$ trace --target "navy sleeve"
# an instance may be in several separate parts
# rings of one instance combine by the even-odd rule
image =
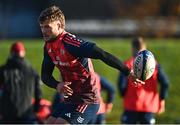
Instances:
[[[127,77],[122,73],[121,73],[118,78],[118,83],[117,84],[118,86],[118,90],[121,96],[123,97],[125,95],[128,83],[127,81]]]
[[[92,49],[95,44],[95,43],[90,42],[80,39],[78,39],[78,38],[67,35],[63,38],[63,42],[65,47],[70,54],[76,57],[90,57],[91,54],[92,56]]]
[[[100,77],[100,79],[101,83],[100,81],[102,89],[107,91],[107,101],[105,102],[109,103],[112,103],[114,99],[115,91],[114,87],[112,85],[108,80],[103,77]]]
[[[130,71],[128,67],[120,60],[111,54],[105,51],[98,47],[93,43],[79,39],[75,38],[77,37],[71,37],[73,36],[66,35],[63,39],[63,40],[65,47],[70,53],[71,54],[76,57],[82,57],[95,59],[99,59],[101,60],[108,65],[121,71],[127,76],[130,74]]]
[[[101,60],[108,65],[112,67],[117,69],[122,72],[127,76],[130,74],[130,69],[120,60],[116,57],[100,48],[98,46],[94,45],[92,53],[91,58],[95,59],[99,59]]]
[[[166,98],[168,94],[169,80],[167,76],[164,71],[160,65],[158,65],[158,80],[161,87],[160,90],[160,99],[165,99]]]
[[[52,88],[56,88],[56,87],[59,82],[55,80],[55,79],[52,74],[53,74],[54,66],[55,66],[53,62],[51,60],[50,56],[49,56],[47,51],[44,47],[44,58],[42,63],[41,76],[42,81],[48,86]]]

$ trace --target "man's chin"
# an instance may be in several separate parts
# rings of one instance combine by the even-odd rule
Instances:
[[[46,41],[49,41],[51,39],[47,38],[43,38],[45,42]]]
[[[43,39],[47,42],[51,42],[55,40],[57,38],[52,38],[48,39]]]

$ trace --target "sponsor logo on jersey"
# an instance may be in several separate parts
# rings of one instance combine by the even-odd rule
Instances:
[[[55,59],[56,60],[52,62],[56,65],[65,66],[69,66],[71,64],[68,62],[63,62],[61,61],[59,56],[56,56]]]
[[[70,63],[68,62],[54,61],[52,62],[56,65],[65,66],[70,66]]]

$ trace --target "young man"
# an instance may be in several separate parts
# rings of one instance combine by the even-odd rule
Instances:
[[[36,72],[25,59],[25,49],[23,43],[19,42],[15,42],[11,47],[10,55],[5,65],[1,66],[0,69],[0,84],[1,92],[2,92],[0,96],[0,113],[2,117],[1,123],[12,123],[21,124],[19,123],[28,124],[37,123],[36,118],[34,112],[34,108],[37,112],[39,109],[41,96],[40,81],[39,75]],[[32,100],[34,94],[35,98],[34,107],[32,104]]]
[[[96,80],[93,74],[94,72],[93,67],[88,65],[92,62],[89,58],[97,59],[101,60],[107,64],[123,72],[127,76],[133,77],[135,80],[135,82],[142,82],[135,78],[132,72],[121,62],[115,57],[96,46],[95,44],[81,39],[65,31],[65,18],[61,10],[57,6],[52,6],[42,11],[39,17],[39,21],[44,40],[45,40],[44,53],[44,57],[42,65],[42,79],[45,84],[52,88],[55,88],[59,92],[65,96],[64,101],[54,113],[47,119],[47,123],[51,123],[68,124],[88,123],[92,116],[96,114],[98,110],[99,106],[99,99],[97,93],[97,89],[95,85]],[[58,68],[62,76],[62,82],[56,81],[52,75],[55,66]],[[58,110],[62,108],[64,110]]]
[[[155,122],[154,113],[160,113],[164,112],[165,108],[165,99],[167,95],[168,89],[168,85],[169,81],[168,81],[167,77],[159,64],[157,62],[155,71],[152,77],[149,79],[145,81],[145,85],[141,85],[133,86],[132,84],[132,80],[128,78],[122,73],[119,77],[118,84],[120,93],[123,98],[124,103],[124,110],[125,110],[122,116],[121,121],[123,124],[137,124],[135,123],[144,124],[154,124]],[[135,57],[138,52],[146,49],[146,45],[142,38],[140,37],[139,37],[132,40],[132,54],[133,56],[125,62],[128,67],[132,69],[133,63],[133,61]],[[160,96],[158,93],[158,83],[160,83]]]

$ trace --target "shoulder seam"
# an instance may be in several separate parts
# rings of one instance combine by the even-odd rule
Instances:
[[[77,38],[73,37],[68,34],[64,36],[63,41],[68,44],[70,44],[74,46],[80,47],[80,42]]]

